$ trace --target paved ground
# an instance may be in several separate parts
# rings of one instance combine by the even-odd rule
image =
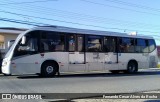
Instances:
[[[71,100],[74,102],[160,102],[160,99],[106,99],[100,98],[102,99],[79,99]],[[150,94],[157,96],[155,95],[159,95],[160,97],[160,91],[158,90],[154,91],[140,92],[143,94],[144,92],[144,96],[145,95],[149,93],[152,93]]]
[[[51,78],[41,78],[35,75],[11,76],[0,76],[0,93],[125,93],[140,92],[145,91],[156,90],[160,89],[160,70],[155,69],[152,69],[148,70],[142,70],[138,73],[136,74],[113,74],[109,73],[93,74],[82,74],[84,75],[77,74],[67,75],[63,75],[59,77]]]

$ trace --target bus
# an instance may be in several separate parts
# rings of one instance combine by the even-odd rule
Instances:
[[[4,75],[21,74],[27,74],[36,73],[41,75],[45,77],[49,77],[65,72],[79,72],[77,73],[93,72],[97,71],[98,72],[109,71],[113,73],[125,72],[128,73],[133,73],[137,72],[141,68],[156,68],[158,60],[157,57],[157,51],[155,41],[153,37],[133,35],[129,35],[125,33],[112,32],[108,31],[102,31],[92,30],[73,28],[58,26],[40,26],[31,29],[19,35],[4,57],[2,64],[2,72]]]

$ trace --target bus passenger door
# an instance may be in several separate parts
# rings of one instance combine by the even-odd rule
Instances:
[[[105,64],[105,70],[118,70],[118,62],[117,64],[118,58],[117,56],[118,52],[117,54],[116,42],[116,40],[117,42],[116,37],[104,37],[104,45],[105,59],[104,58],[105,62],[104,60]]]
[[[103,67],[104,63],[103,65],[104,61],[104,53],[102,53],[102,38],[101,36],[89,35],[88,36],[86,39],[86,45],[87,43],[86,50],[86,66],[88,66],[87,70],[90,71],[100,71],[104,70],[104,65]]]
[[[69,57],[69,71],[72,72],[84,72],[85,70],[85,59],[84,44],[84,35],[81,35],[69,34],[68,38],[67,42],[68,41]]]

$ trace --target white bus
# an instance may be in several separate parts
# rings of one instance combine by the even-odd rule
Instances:
[[[108,70],[113,73],[117,73],[121,71],[131,73],[137,72],[139,68],[153,68],[157,66],[157,51],[155,42],[152,37],[143,36],[129,35],[122,33],[104,31],[100,31],[80,29],[72,28],[57,26],[43,26],[39,27],[36,27],[25,32],[19,35],[14,43],[10,48],[6,54],[2,64],[2,71],[5,75],[16,74],[23,74],[38,73],[45,77],[49,77],[62,72],[79,72],[83,73],[87,72],[104,71]]]

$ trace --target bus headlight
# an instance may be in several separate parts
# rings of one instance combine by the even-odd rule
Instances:
[[[4,60],[2,63],[2,66],[6,66],[7,65],[7,61]]]

